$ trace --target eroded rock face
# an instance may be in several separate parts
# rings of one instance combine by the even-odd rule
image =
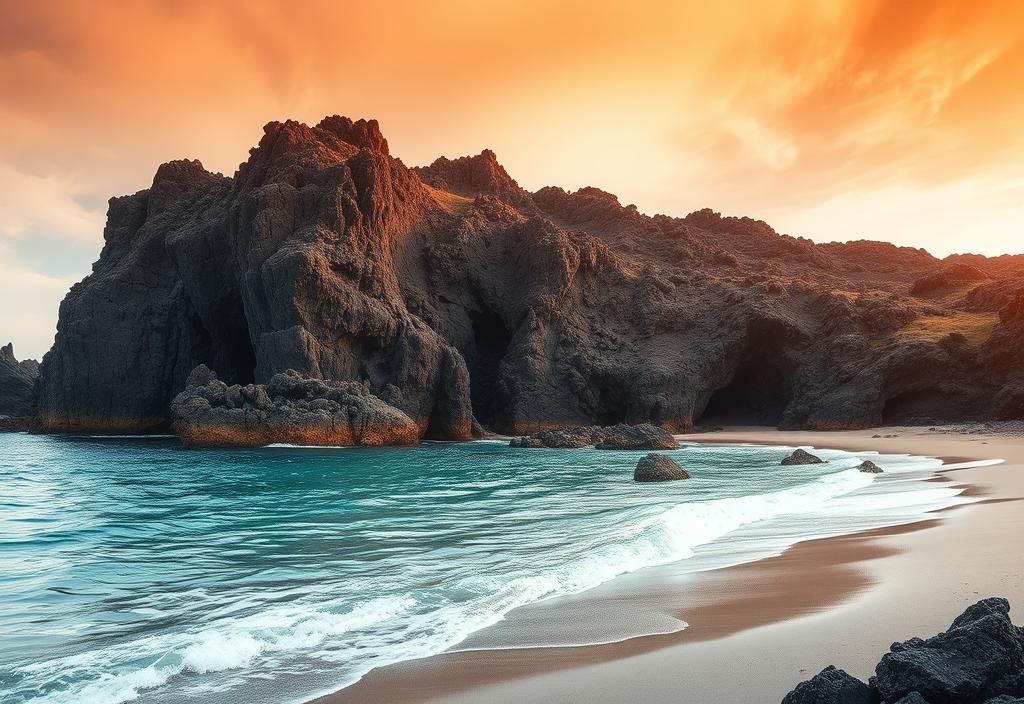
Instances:
[[[160,166],[149,189],[110,200],[103,250],[90,275],[74,286],[62,303],[55,345],[43,360],[36,401],[43,430],[142,431],[169,426],[171,402],[197,364],[206,364],[231,385],[265,384],[288,368],[324,380],[357,382],[414,421],[421,436],[464,440],[485,428],[519,436],[558,427],[650,423],[678,433],[701,423],[751,423],[836,430],[954,413],[961,419],[1019,416],[1024,321],[1013,293],[1024,264],[1015,258],[937,260],[921,250],[868,242],[822,245],[779,234],[759,220],[727,217],[706,209],[682,218],[646,216],[600,189],[524,191],[489,152],[411,169],[392,156],[376,122],[332,116],[311,127],[294,121],[268,123],[258,145],[231,178],[208,172],[196,161],[174,161]],[[910,297],[912,283],[937,274],[953,288],[942,297]]]
[[[634,482],[657,482],[690,479],[690,474],[671,458],[665,455],[651,453],[640,459],[634,471]]]
[[[605,427],[595,426],[580,426],[563,429],[542,431],[530,436],[513,439],[510,443],[511,447],[532,448],[578,448],[592,446],[602,450],[676,449],[678,444],[671,434],[664,429],[650,424],[627,425],[619,424]]]
[[[176,396],[172,404],[175,431],[186,445],[197,447],[253,447],[276,443],[331,446],[354,445],[378,446],[413,444],[419,439],[419,428],[408,416],[370,393],[365,386],[355,382],[326,382],[305,377],[292,370],[274,376],[267,385],[227,385],[203,364],[190,374],[185,390]]]
[[[793,453],[782,460],[781,465],[789,466],[790,465],[798,465],[819,464],[823,462],[820,458],[802,449],[796,449]]]
[[[0,416],[6,416],[10,418],[22,418],[32,414],[34,406],[34,385],[39,373],[39,364],[34,360],[24,360],[19,362],[14,355],[13,344],[9,343],[0,348]]]

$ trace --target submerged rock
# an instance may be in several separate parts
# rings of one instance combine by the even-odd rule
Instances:
[[[790,455],[781,461],[781,465],[797,465],[818,464],[824,462],[820,458],[802,449],[797,449]]]
[[[865,460],[858,466],[858,470],[865,473],[882,473],[883,471],[878,465],[873,462],[869,460]]]
[[[784,698],[782,704],[874,704],[875,701],[871,687],[842,670],[832,666],[828,666],[812,678],[800,684]]]
[[[250,447],[278,443],[306,445],[402,445],[416,443],[420,429],[406,414],[370,393],[365,386],[355,382],[330,382],[306,377],[292,370],[274,376],[268,385],[227,385],[203,364],[189,374],[187,388],[174,399],[172,406],[175,431],[187,446]]]
[[[602,429],[598,426],[578,426],[572,428],[542,431],[533,435],[514,439],[509,442],[511,447],[534,448],[546,447],[551,448],[580,448],[595,445],[603,439],[604,435]]]
[[[635,425],[618,424],[614,426],[603,428],[604,438],[596,445],[596,449],[607,450],[669,449],[678,449],[678,443],[672,435],[663,428],[647,423]]]
[[[640,459],[634,471],[634,482],[655,482],[690,479],[689,473],[668,456],[652,453]]]
[[[524,448],[579,448],[591,446],[604,450],[674,449],[678,449],[678,444],[672,435],[663,428],[647,423],[636,425],[619,424],[607,427],[593,426],[580,426],[564,429],[544,431],[528,436],[511,440],[509,446]]]

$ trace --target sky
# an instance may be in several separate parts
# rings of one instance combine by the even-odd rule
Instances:
[[[924,247],[936,255],[967,251],[989,254],[1024,252],[1024,1],[724,0],[720,2],[445,2],[263,2],[141,0],[119,3],[0,0],[0,341],[13,340],[18,357],[40,357],[52,343],[59,302],[71,284],[87,274],[100,251],[107,198],[146,188],[160,162],[197,157],[209,169],[231,175],[261,135],[265,122],[290,118],[313,124],[329,113],[378,119],[394,154],[411,166],[492,149],[512,176],[525,188],[598,186],[645,212],[682,216],[701,207],[764,219],[778,231],[822,241],[868,238]]]

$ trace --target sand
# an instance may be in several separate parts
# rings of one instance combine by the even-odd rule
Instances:
[[[942,631],[965,607],[983,596],[1004,595],[1024,614],[1024,583],[1019,553],[1024,545],[1024,507],[1015,501],[1024,496],[1024,436],[992,432],[935,432],[919,428],[837,432],[795,432],[743,428],[684,437],[699,442],[756,442],[938,456],[950,463],[971,459],[1005,459],[1002,465],[944,472],[940,480],[965,484],[979,502],[934,514],[934,518],[911,525],[800,543],[779,556],[748,564],[689,576],[686,583],[658,582],[658,571],[651,571],[642,589],[635,588],[645,571],[634,574],[631,593],[608,593],[603,607],[637,611],[669,606],[676,616],[690,624],[684,631],[595,646],[454,652],[377,669],[355,685],[318,701],[322,704],[350,702],[664,702],[777,702],[797,683],[832,663],[866,679],[891,642]],[[567,608],[545,617],[572,619],[581,616]],[[897,437],[873,438],[879,432]]]

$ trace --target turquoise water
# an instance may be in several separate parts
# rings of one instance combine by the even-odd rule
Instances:
[[[689,447],[670,453],[695,476],[690,481],[651,485],[631,482],[632,469],[643,452],[514,449],[498,442],[432,444],[400,449],[326,449],[274,447],[248,451],[192,451],[169,439],[108,439],[0,434],[0,700],[6,702],[183,702],[292,702],[351,684],[372,667],[443,651],[519,606],[586,590],[627,571],[679,561],[700,569],[762,557],[804,538],[917,519],[928,510],[962,501],[951,487],[922,482],[940,462],[926,458],[871,456],[887,470],[879,477],[855,471],[861,456],[822,450],[823,466],[779,467],[788,449],[745,446]]]

